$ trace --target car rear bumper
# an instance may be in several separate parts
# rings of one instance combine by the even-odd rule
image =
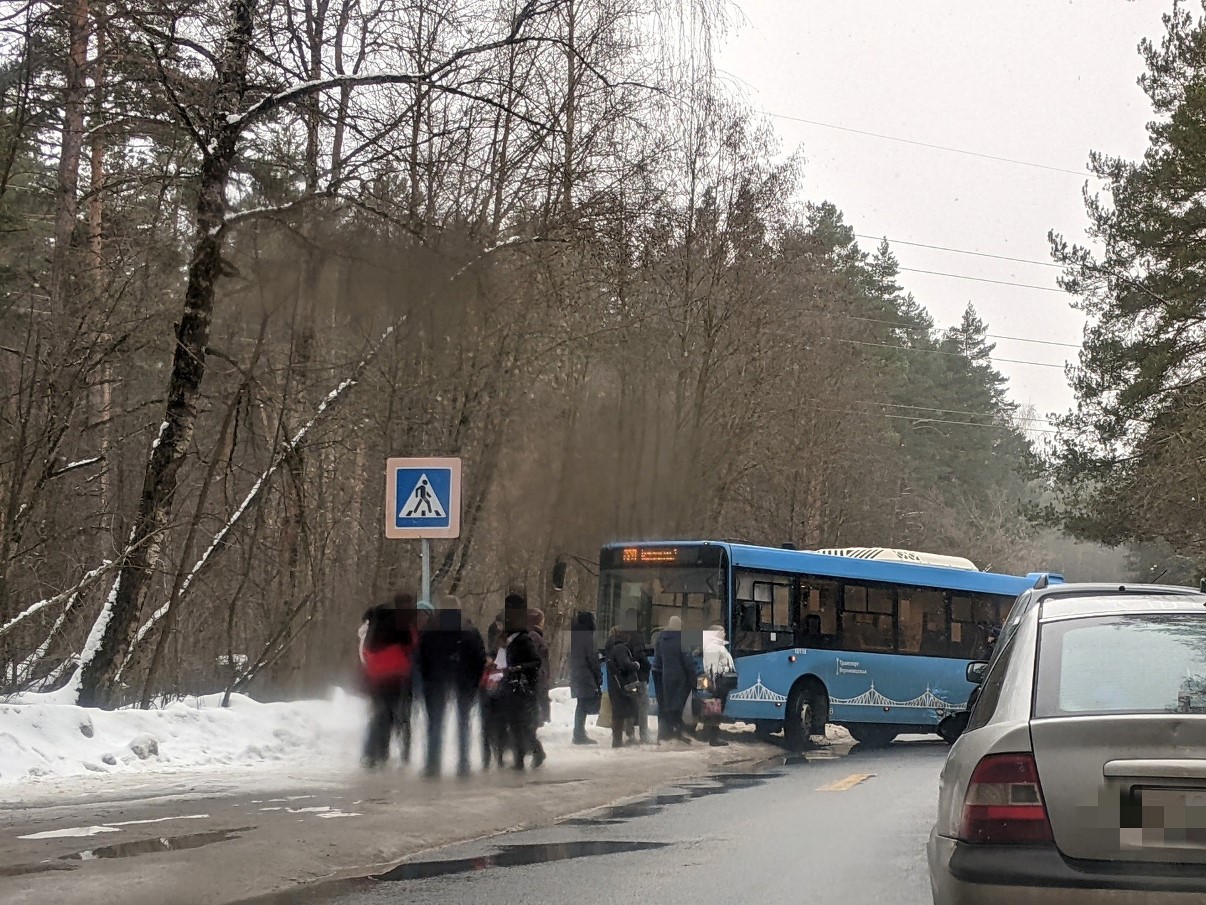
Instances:
[[[928,848],[931,883],[935,905],[1015,905],[1020,901],[1032,905],[1184,905],[1206,901],[1206,865],[1162,865],[1128,862],[1110,863],[1075,861],[1064,858],[1053,845],[1019,846],[975,846],[932,834]]]

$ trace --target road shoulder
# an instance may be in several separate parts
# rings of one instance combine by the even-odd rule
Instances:
[[[748,770],[782,751],[766,744],[742,742],[726,748],[678,747],[599,752],[599,757],[559,766],[553,759],[543,769],[522,775],[506,769],[461,780],[424,781],[400,769],[353,775],[341,782],[316,782],[307,790],[262,779],[258,790],[219,788],[201,781],[194,790],[179,782],[165,789],[147,788],[138,799],[44,803],[10,812],[0,830],[0,889],[10,905],[52,902],[70,905],[103,901],[224,905],[312,883],[366,875],[431,849],[510,831],[544,826],[568,815],[646,792],[662,785],[715,772]],[[92,827],[109,828],[90,836],[76,835]],[[197,847],[171,851],[170,842]]]

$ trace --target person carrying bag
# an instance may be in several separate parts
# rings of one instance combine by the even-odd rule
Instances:
[[[738,677],[733,658],[728,650],[723,626],[713,624],[705,634],[703,650],[703,664],[709,694],[701,700],[701,721],[704,725],[704,736],[712,747],[723,746],[729,744],[720,738],[720,724],[727,696],[737,687]]]
[[[605,651],[607,666],[608,694],[611,710],[612,748],[625,747],[624,735],[628,724],[636,720],[637,712],[636,696],[639,692],[638,665],[628,645],[614,626],[610,631]]]

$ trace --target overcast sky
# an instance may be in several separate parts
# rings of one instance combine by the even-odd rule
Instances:
[[[1081,194],[1090,149],[1135,159],[1144,153],[1150,106],[1135,82],[1143,67],[1136,48],[1142,36],[1159,37],[1170,0],[1016,0],[991,3],[968,0],[736,0],[745,18],[721,54],[720,69],[760,109],[772,114],[786,151],[804,149],[807,199],[834,201],[859,234],[1049,262],[1048,229],[1082,241],[1086,224]],[[1079,344],[1084,320],[1061,293],[905,272],[901,280],[944,326],[956,322],[968,301],[974,303],[995,334]],[[1058,269],[894,244],[902,267],[1053,287]],[[998,368],[1010,378],[1012,397],[1045,415],[1071,407],[1074,400],[1061,369],[998,360]],[[1057,364],[1076,359],[1074,348],[998,339],[996,358]],[[782,119],[793,117],[1060,168],[1072,173],[999,162]],[[876,239],[859,239],[865,249],[873,249]]]

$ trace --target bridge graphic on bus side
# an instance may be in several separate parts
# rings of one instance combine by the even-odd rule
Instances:
[[[935,695],[929,685],[923,694],[913,699],[905,701],[896,701],[880,693],[872,683],[867,691],[853,698],[830,698],[830,705],[911,709],[930,709],[946,711],[961,710],[966,707],[966,703],[953,703]],[[755,684],[744,690],[730,694],[728,700],[742,702],[784,704],[787,698],[764,685],[759,674]]]
[[[732,701],[782,704],[786,702],[786,696],[777,693],[763,684],[759,673],[755,684],[744,690],[730,694],[728,700]]]
[[[966,702],[957,704],[945,700],[934,694],[930,686],[927,686],[925,693],[909,701],[895,701],[880,693],[872,682],[869,689],[856,697],[846,699],[830,698],[831,705],[920,709],[961,710],[966,707]]]

